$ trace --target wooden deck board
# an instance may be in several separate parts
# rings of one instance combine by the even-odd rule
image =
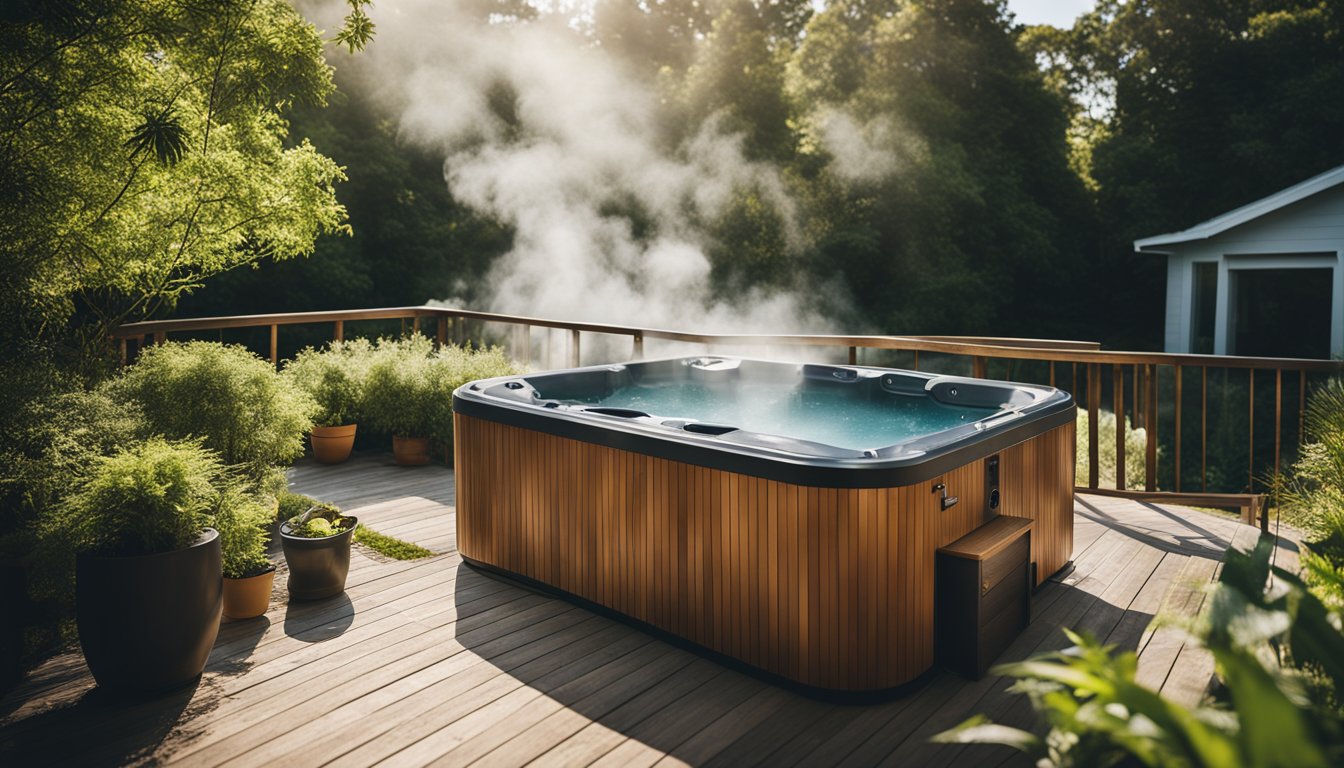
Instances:
[[[931,745],[927,737],[979,711],[1020,727],[1034,724],[1024,698],[1007,692],[1009,681],[992,676],[974,683],[944,672],[932,672],[895,700],[873,705],[838,705],[799,696],[570,604],[462,566],[454,545],[454,473],[442,467],[399,468],[382,456],[359,456],[339,468],[303,463],[290,472],[292,488],[340,505],[371,528],[426,546],[439,555],[419,561],[392,562],[357,548],[344,596],[289,605],[278,573],[276,599],[264,618],[225,624],[199,685],[146,703],[112,702],[95,689],[79,654],[70,652],[47,661],[0,701],[0,763],[243,765],[589,765],[997,764],[1010,758],[1004,751]],[[1176,699],[1191,703],[1205,694],[1212,670],[1208,657],[1171,627],[1149,627],[1151,617],[1161,611],[1194,615],[1226,549],[1253,547],[1257,531],[1229,519],[1172,506],[1080,495],[1075,502],[1075,569],[1046,584],[1033,598],[1033,623],[1000,660],[1016,659],[1066,644],[1060,626],[1086,630],[1112,644],[1140,652],[1140,679]],[[1288,535],[1275,556],[1282,567],[1296,567],[1296,542]]]

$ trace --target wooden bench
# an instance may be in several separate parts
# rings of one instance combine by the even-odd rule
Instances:
[[[1182,505],[1189,506],[1234,509],[1238,511],[1242,522],[1249,525],[1259,525],[1262,531],[1268,532],[1268,514],[1267,495],[1251,493],[1240,494],[1230,493],[1182,493],[1155,491],[1123,490],[1077,487],[1074,493],[1124,498],[1144,502]]]

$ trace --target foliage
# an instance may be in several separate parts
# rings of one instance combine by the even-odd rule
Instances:
[[[317,402],[319,409],[314,419],[315,426],[338,426],[358,423],[362,414],[365,383],[372,354],[372,345],[366,338],[348,341],[333,342],[320,351],[310,347],[299,352],[283,369],[283,375]]]
[[[318,506],[321,502],[311,497],[301,494],[285,491],[279,495],[276,513],[276,519],[280,521],[286,521],[301,515],[311,507]]]
[[[1278,511],[1286,521],[1303,529],[1310,536],[1301,557],[1304,575],[1320,598],[1335,610],[1344,609],[1344,381],[1334,377],[1312,393],[1304,419],[1308,442],[1302,446],[1297,460],[1286,475],[1272,478],[1272,488]]]
[[[1136,683],[1137,656],[1131,652],[1116,654],[1089,637],[1068,633],[1075,647],[995,668],[994,672],[1017,678],[1014,690],[1028,695],[1051,729],[1046,736],[992,724],[978,716],[934,738],[944,743],[996,743],[1019,749],[1043,766],[1115,765],[1127,761],[1147,765],[1232,766],[1329,766],[1344,760],[1344,721],[1335,703],[1344,688],[1344,641],[1339,615],[1330,613],[1296,576],[1269,564],[1275,540],[1263,536],[1253,553],[1229,552],[1207,613],[1188,627],[1213,655],[1224,689],[1221,705],[1187,709]],[[1272,569],[1274,588],[1265,588]]]
[[[316,403],[288,379],[277,374],[269,364],[241,347],[198,341],[183,343],[168,343],[151,347],[110,386],[113,392],[140,407],[154,430],[171,439],[199,438],[207,448],[217,451],[224,462],[244,468],[252,477],[260,477],[273,467],[287,463],[303,454],[303,435],[311,426]]]
[[[146,436],[147,428],[139,409],[131,404],[115,400],[104,390],[77,389],[57,391],[23,403],[11,416],[0,452],[0,462],[6,469],[0,480],[1,532],[15,532],[35,519],[40,511],[61,502],[71,489],[86,480],[99,459],[135,444]]]
[[[9,275],[0,287],[0,303],[21,322],[4,331],[61,340],[72,318],[89,355],[111,325],[168,307],[208,277],[240,266],[310,254],[318,234],[343,231],[345,214],[333,191],[343,171],[306,141],[287,142],[287,113],[295,103],[322,103],[333,87],[317,30],[282,0],[228,0],[207,4],[160,0],[72,0],[58,3],[19,2],[0,18],[0,240]],[[357,47],[371,31],[357,26],[345,37]]]
[[[417,545],[377,532],[365,526],[361,526],[355,532],[353,538],[354,542],[366,546],[387,557],[398,560],[412,560],[434,556],[433,552]]]
[[[68,597],[73,583],[75,554],[85,552],[111,556],[136,556],[176,550],[191,545],[209,523],[218,501],[218,487],[225,483],[225,469],[215,454],[196,443],[152,438],[97,460],[87,479],[61,503],[44,507],[37,522],[38,548],[36,590],[39,594]]]
[[[1098,411],[1098,487],[1116,488],[1118,459],[1116,444],[1117,419],[1113,413],[1106,411]],[[1124,421],[1125,435],[1125,468],[1127,484],[1131,485],[1142,482],[1146,472],[1145,464],[1147,433],[1145,428],[1132,428],[1127,417]],[[1080,485],[1086,485],[1089,471],[1088,456],[1091,423],[1084,413],[1077,420],[1075,466],[1076,477]]]
[[[223,577],[236,579],[257,576],[273,567],[266,555],[269,527],[274,516],[273,504],[261,499],[235,483],[227,486],[219,493],[213,510],[212,525],[220,534]]]
[[[354,522],[353,518],[343,517],[336,506],[319,502],[314,508],[288,520],[290,535],[306,538],[325,538],[346,532]],[[300,522],[304,514],[308,514],[308,519]]]
[[[415,335],[402,340],[380,339],[375,345],[369,370],[365,397],[367,418],[374,428],[398,437],[426,437],[437,443],[452,443],[452,392],[461,385],[476,379],[512,374],[517,370],[500,348],[477,350],[447,345],[436,351],[426,337]]]

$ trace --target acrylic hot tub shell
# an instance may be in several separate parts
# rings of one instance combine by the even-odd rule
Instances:
[[[796,376],[802,386],[834,374],[836,386],[873,384],[874,377],[895,376],[899,387],[915,380],[955,385],[980,397],[1015,399],[1007,415],[952,441],[924,439],[922,451],[888,446],[869,456],[766,436],[738,436],[739,444],[666,426],[667,416],[631,418],[584,411],[580,402],[542,397],[549,390],[567,394],[646,374],[666,375],[669,365],[691,365],[692,358],[495,379],[466,385],[454,395],[458,546],[465,560],[559,590],[800,686],[834,692],[872,692],[899,687],[929,670],[934,662],[934,550],[970,532],[995,513],[1034,519],[1030,551],[1040,583],[1071,560],[1075,410],[1069,395],[1055,390],[873,369],[731,361],[745,370]],[[985,462],[994,455],[1000,462],[1000,506],[990,513]],[[942,483],[959,502],[943,511],[934,484]]]

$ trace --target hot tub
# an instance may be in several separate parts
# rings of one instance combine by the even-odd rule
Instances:
[[[458,547],[465,561],[559,591],[801,687],[832,692],[879,692],[909,683],[934,665],[934,552],[1000,514],[1032,519],[1030,554],[1037,584],[1068,564],[1072,551],[1075,405],[1068,394],[1052,388],[867,367],[814,365],[702,356],[520,375],[468,383],[454,393]]]

